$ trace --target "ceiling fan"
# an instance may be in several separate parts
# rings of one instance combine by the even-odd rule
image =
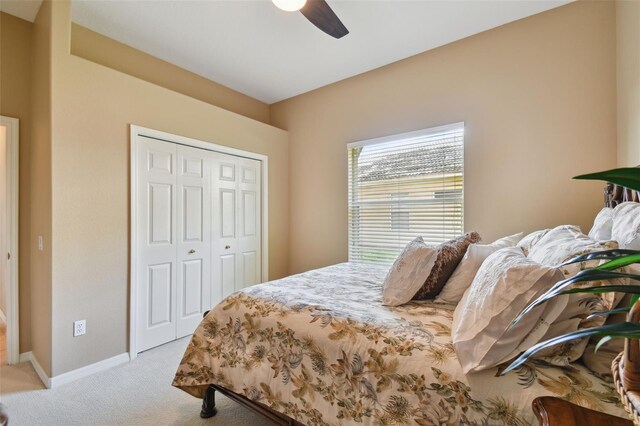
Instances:
[[[349,33],[347,29],[330,7],[325,0],[272,0],[277,7],[283,10],[292,12],[298,10],[313,24],[318,28],[329,35],[337,39],[341,38]]]

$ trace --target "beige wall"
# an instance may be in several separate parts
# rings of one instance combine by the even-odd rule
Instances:
[[[31,347],[33,353],[47,374],[51,376],[52,366],[52,226],[51,218],[52,208],[51,160],[52,128],[51,118],[52,114],[52,27],[51,23],[52,9],[50,2],[44,2],[33,25],[32,40],[31,109],[32,124],[31,128],[30,169],[30,177],[31,187],[29,212],[31,244],[30,249],[30,281],[31,291],[28,309],[31,317]],[[36,243],[38,236],[42,236],[44,240],[43,250],[39,251]]]
[[[268,155],[269,159],[269,269],[271,278],[283,277],[288,272],[288,137],[286,132],[81,58],[69,54],[70,2],[56,0],[53,4],[53,151],[52,155],[53,205],[53,358],[52,375],[57,375],[128,351],[129,229],[129,123]],[[79,319],[87,319],[87,336],[72,338],[72,322]]]
[[[271,112],[273,124],[290,132],[290,272],[296,272],[347,260],[347,142],[465,121],[465,229],[479,231],[486,241],[519,231],[528,231],[564,223],[577,223],[587,230],[602,201],[601,183],[571,181],[573,175],[612,167],[616,165],[615,4],[607,2],[578,2],[509,24],[273,105]]]
[[[30,299],[30,219],[29,215],[30,207],[30,164],[31,114],[31,37],[33,24],[0,11],[0,115],[18,118],[20,138],[19,143],[20,170],[19,181],[20,186],[19,205],[20,216],[19,225],[19,248],[20,352],[26,352],[31,350],[30,337],[30,311],[29,307]]]
[[[267,104],[181,68],[109,38],[76,24],[72,24],[71,37],[71,50],[73,54],[150,82],[236,113],[267,123],[269,122],[269,108]]]
[[[640,0],[617,0],[616,5],[617,33],[617,86],[618,166],[640,166]]]

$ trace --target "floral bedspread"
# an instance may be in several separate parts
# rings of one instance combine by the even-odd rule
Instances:
[[[514,425],[537,424],[530,404],[535,397],[546,395],[557,396],[583,406],[625,417],[614,387],[591,374],[583,365],[575,364],[566,368],[551,367],[540,363],[531,363],[503,377],[497,376],[498,368],[464,376],[452,346],[450,332],[454,306],[418,301],[394,308],[382,306],[381,287],[388,268],[369,264],[343,263],[251,287],[227,297],[209,313],[196,330],[177,371],[173,384],[196,397],[202,397],[208,384],[216,384],[264,404],[305,424],[318,425],[386,425],[501,424]]]

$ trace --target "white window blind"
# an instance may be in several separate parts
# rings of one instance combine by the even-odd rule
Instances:
[[[421,235],[427,243],[438,243],[457,237],[463,233],[463,174],[464,124],[459,123],[451,125],[367,141],[348,144],[348,179],[349,261],[359,262],[392,263],[408,242]]]

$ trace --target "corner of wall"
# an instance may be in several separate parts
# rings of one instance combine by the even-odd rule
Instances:
[[[32,120],[31,133],[31,186],[30,213],[31,241],[37,241],[42,236],[44,245],[42,250],[38,250],[37,244],[32,244],[30,269],[31,281],[31,334],[32,352],[39,362],[46,375],[50,376],[52,371],[52,309],[51,218],[51,201],[52,197],[51,174],[52,116],[51,104],[52,56],[52,0],[45,0],[42,5],[34,22],[32,38],[31,113]]]
[[[622,167],[640,165],[640,24],[640,1],[627,1],[617,0],[615,4],[616,10],[617,96],[617,124],[618,166]]]

